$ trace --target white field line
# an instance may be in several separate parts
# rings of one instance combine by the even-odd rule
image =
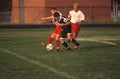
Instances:
[[[82,41],[83,40],[98,40],[109,41],[120,40],[119,38],[77,38],[77,39]]]
[[[108,40],[106,41],[112,40],[110,41],[115,40],[120,40],[120,36],[104,36],[100,37],[93,37],[81,38],[77,38],[80,40]]]
[[[103,38],[77,38],[78,41],[89,41],[102,43],[112,45],[117,46],[117,44],[113,42],[107,42],[110,40],[120,40],[120,39],[110,38],[112,39],[107,38],[101,39]]]
[[[56,69],[41,63],[41,62],[36,61],[28,58],[19,54],[18,54],[6,49],[1,49],[0,47],[0,50],[5,52],[14,56],[16,56],[16,57],[29,62],[37,65],[50,71],[60,76],[66,77],[68,79],[77,79],[77,78],[71,75],[70,75],[67,73],[59,71]]]

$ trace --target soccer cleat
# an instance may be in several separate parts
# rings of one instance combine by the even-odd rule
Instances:
[[[48,45],[44,42],[40,43],[44,46]]]
[[[80,45],[81,44],[77,43],[77,47],[80,47]]]
[[[59,52],[59,49],[56,49],[57,52]]]
[[[58,46],[57,48],[56,46],[56,50],[58,53],[60,48]]]
[[[69,43],[72,41],[68,40],[68,44]]]
[[[66,50],[72,50],[69,46]]]
[[[80,48],[80,44],[78,42],[77,45],[73,47],[76,49]]]
[[[77,43],[77,50],[80,51],[80,45],[81,44]]]
[[[77,46],[74,46],[74,49],[77,49]]]

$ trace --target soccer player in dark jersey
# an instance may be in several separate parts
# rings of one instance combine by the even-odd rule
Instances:
[[[53,15],[54,19],[53,17],[52,23],[57,27],[55,29],[48,40],[46,41],[48,42],[42,42],[42,45],[46,46],[46,45],[51,43],[54,39],[55,37],[56,41],[56,50],[59,51],[60,41],[59,39],[62,31],[62,26],[69,24],[67,22],[63,24],[59,24],[59,21],[58,21],[60,18],[61,17],[59,13],[57,12],[56,11]],[[59,17],[59,18],[58,19],[58,17]]]
[[[55,12],[54,15],[54,19],[51,21],[56,24],[56,22],[58,26],[61,27],[62,27],[62,32],[60,38],[60,42],[65,46],[67,50],[70,50],[71,49],[68,45],[64,40],[66,38],[75,44],[77,45],[75,46],[79,46],[79,43],[75,42],[77,41],[72,38],[74,37],[71,37],[71,24],[70,20],[67,19],[67,18],[60,16],[61,15],[57,12]]]

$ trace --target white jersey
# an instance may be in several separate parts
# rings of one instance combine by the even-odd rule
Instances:
[[[69,13],[69,14],[71,18],[70,22],[71,21],[73,23],[77,23],[83,21],[81,20],[85,20],[85,17],[83,13],[81,13],[83,12],[79,10],[76,12],[73,10],[72,9]]]

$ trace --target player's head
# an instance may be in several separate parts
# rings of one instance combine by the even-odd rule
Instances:
[[[53,15],[55,20],[59,20],[60,16],[61,15],[57,12],[56,11]]]
[[[78,11],[78,7],[79,7],[78,3],[74,3],[73,6],[74,11]]]
[[[52,15],[58,10],[54,7],[51,7],[50,12]]]

